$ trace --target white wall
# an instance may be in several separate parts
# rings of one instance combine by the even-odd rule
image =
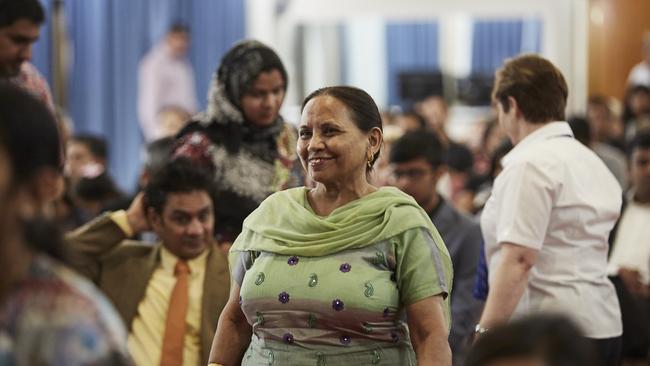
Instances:
[[[346,25],[347,45],[347,49],[350,54],[345,58],[349,61],[346,66],[348,79],[348,84],[362,88],[371,95],[378,105],[386,105],[388,100],[388,93],[386,73],[385,22],[381,17],[373,16],[368,16]]]
[[[587,93],[587,18],[588,0],[457,0],[453,1],[433,0],[331,0],[324,1],[312,0],[247,0],[247,28],[248,36],[261,39],[276,48],[287,64],[290,75],[295,71],[295,49],[292,36],[298,24],[335,24],[362,19],[411,20],[438,18],[441,25],[441,66],[448,72],[461,76],[468,71],[471,54],[467,50],[471,45],[471,18],[487,19],[491,18],[536,17],[543,21],[542,54],[556,64],[563,72],[570,89],[569,112],[583,111]],[[363,78],[367,80],[385,78],[385,75],[378,75],[380,68],[373,64]],[[290,86],[287,104],[297,103],[299,97]],[[367,49],[361,48],[358,52],[378,52],[377,46],[368,42]]]

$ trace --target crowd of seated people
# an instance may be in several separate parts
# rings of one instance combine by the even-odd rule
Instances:
[[[312,92],[302,103],[300,121],[285,121],[280,113],[289,81],[283,61],[271,47],[254,40],[241,40],[223,55],[211,81],[206,110],[194,116],[170,104],[159,111],[164,137],[143,145],[137,186],[131,191],[110,177],[110,142],[100,135],[65,131],[61,114],[54,111],[46,82],[29,62],[29,51],[45,18],[39,0],[0,0],[0,202],[0,267],[7,269],[0,280],[0,365],[256,365],[260,364],[549,365],[647,365],[650,347],[650,85],[631,83],[621,101],[598,94],[588,98],[585,115],[565,116],[567,88],[560,70],[543,57],[528,55],[506,61],[496,73],[492,112],[477,121],[465,140],[449,134],[453,102],[433,93],[400,112],[382,112],[364,90],[346,86],[325,87]],[[21,37],[4,39],[10,32],[23,32]]]

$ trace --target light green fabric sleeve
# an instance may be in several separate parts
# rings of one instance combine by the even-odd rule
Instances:
[[[442,295],[444,299],[446,317],[448,325],[450,324],[450,294],[453,274],[451,261],[447,251],[443,249],[445,243],[436,243],[431,233],[426,228],[416,228],[405,231],[397,237],[393,242],[396,255],[396,276],[401,302],[405,307],[431,296]]]

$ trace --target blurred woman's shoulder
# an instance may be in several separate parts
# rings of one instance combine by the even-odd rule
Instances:
[[[28,357],[28,359],[48,362],[57,357],[61,349],[76,349],[78,354],[65,356],[71,364],[76,363],[75,358],[80,357],[86,360],[94,360],[98,365],[111,364],[122,365],[130,363],[125,341],[126,331],[119,317],[110,303],[89,281],[56,261],[46,256],[38,255],[34,260],[25,279],[0,310],[0,318],[10,319],[9,327],[1,326],[10,332],[7,336],[16,340],[10,353],[17,357]]]

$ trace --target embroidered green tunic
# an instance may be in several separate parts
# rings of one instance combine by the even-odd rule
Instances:
[[[281,192],[273,196],[260,207],[261,212],[273,226],[257,227],[258,231],[246,230],[238,239],[230,254],[233,279],[241,288],[241,307],[253,329],[251,343],[242,360],[243,365],[275,364],[282,365],[372,364],[415,365],[416,361],[410,341],[404,307],[431,296],[444,295],[447,320],[449,326],[448,297],[451,281],[451,262],[441,239],[429,221],[422,222],[417,206],[410,205],[411,198],[394,189],[384,188],[340,208],[325,218],[314,215],[306,199],[306,188],[299,188]],[[358,218],[366,213],[385,216],[372,229],[356,234],[351,225],[363,225]],[[395,203],[406,207],[407,216],[388,212],[389,220],[410,219],[411,223],[398,223],[401,227],[395,230],[385,223],[387,213]],[[358,216],[341,227],[322,226],[319,221],[338,223],[350,214]],[[321,232],[306,232],[295,238],[287,233],[297,229],[297,220],[302,227]],[[282,235],[277,235],[278,225],[283,223]],[[334,245],[325,245],[323,239],[330,239]],[[253,245],[243,240],[252,240],[258,244]],[[287,209],[287,214],[274,211]],[[344,235],[331,235],[342,230]],[[318,235],[329,231],[329,236]],[[301,243],[291,240],[304,239]]]

